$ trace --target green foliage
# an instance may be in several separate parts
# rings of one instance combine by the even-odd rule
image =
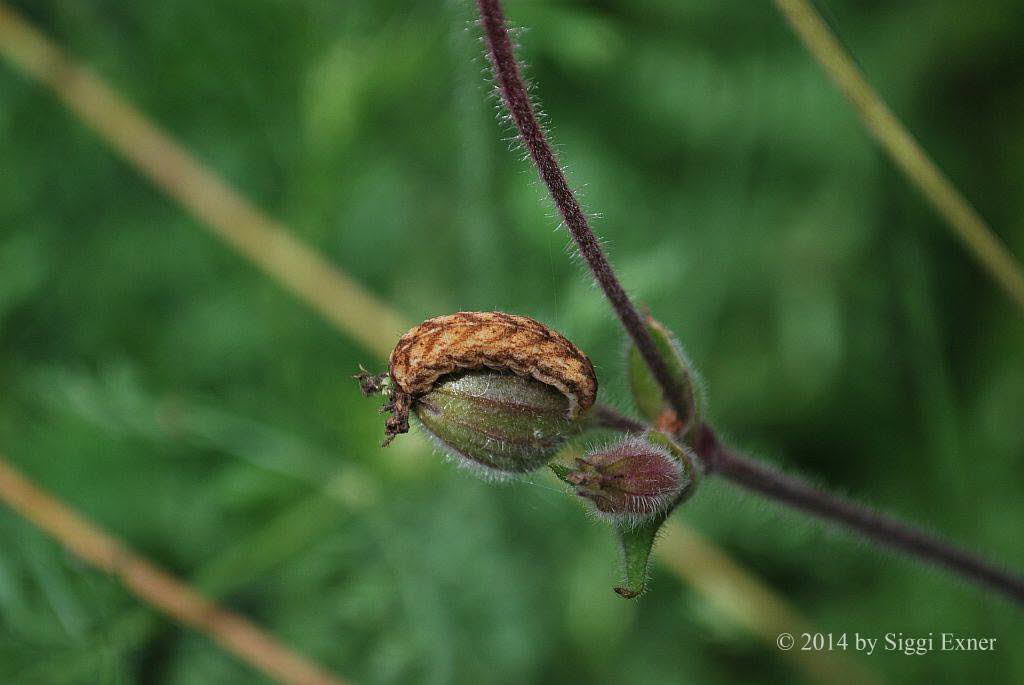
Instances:
[[[626,603],[607,590],[616,582],[613,539],[542,478],[499,489],[468,477],[407,440],[379,450],[381,421],[348,378],[370,357],[218,241],[117,158],[49,94],[2,63],[0,71],[0,450],[37,481],[153,558],[356,683],[781,682],[797,677],[791,664],[657,564],[648,596]],[[556,140],[628,290],[681,338],[713,394],[714,421],[735,441],[879,507],[920,521],[1016,568],[1024,568],[1020,409],[1024,404],[1024,322],[869,141],[852,113],[765,1],[609,0],[602,2],[509,2],[532,78]],[[508,149],[509,130],[496,122],[468,3],[299,0],[179,0],[168,2],[21,0],[14,3],[254,201],[414,321],[453,311],[499,309],[535,317],[562,331],[594,360],[606,400],[629,409],[621,333],[606,304],[571,258],[532,169]],[[881,4],[827,1],[830,17],[883,95],[1018,255],[1023,255],[1024,82],[1019,2]],[[676,515],[754,570],[825,632],[955,632],[1000,640],[996,653],[860,658],[894,683],[1023,681],[1024,631],[1018,609],[904,560],[889,558],[709,480]],[[253,683],[254,675],[209,641],[155,616],[124,591],[0,506],[0,681],[18,683]]]

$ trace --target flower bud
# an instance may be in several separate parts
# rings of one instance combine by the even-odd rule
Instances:
[[[565,475],[565,479],[577,487],[576,493],[592,503],[597,513],[618,521],[638,522],[670,510],[694,484],[692,468],[674,457],[664,445],[654,443],[646,437],[630,436],[606,448],[594,451],[577,460],[577,467]]]
[[[416,399],[411,410],[434,441],[460,464],[488,477],[502,477],[506,474],[530,472],[544,466],[556,453],[568,437],[580,430],[579,422],[568,417],[569,399],[554,387],[530,378],[492,371],[473,371],[441,377],[427,393]]]
[[[663,359],[670,374],[682,390],[689,414],[681,418],[665,401],[661,387],[652,374],[637,347],[632,344],[627,353],[627,373],[636,405],[641,415],[659,430],[688,442],[692,441],[695,430],[701,423],[704,400],[702,388],[696,372],[675,335],[661,323],[648,315],[645,319],[646,327],[657,350]]]

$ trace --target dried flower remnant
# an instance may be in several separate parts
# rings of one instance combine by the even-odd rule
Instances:
[[[385,445],[409,429],[408,414],[414,410],[430,433],[452,453],[500,471],[526,471],[541,466],[548,459],[594,403],[598,383],[591,362],[577,347],[561,335],[533,319],[499,312],[461,312],[424,321],[401,337],[390,356],[388,373],[375,376],[364,371],[356,376],[365,394],[383,393],[388,397]],[[512,463],[509,458],[517,454],[525,458]],[[471,371],[487,371],[482,374],[465,374]]]

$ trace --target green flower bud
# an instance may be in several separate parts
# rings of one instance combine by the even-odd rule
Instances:
[[[438,446],[460,464],[490,478],[533,471],[549,463],[568,437],[580,431],[580,422],[569,418],[569,399],[556,388],[530,378],[492,371],[474,371],[443,377],[413,404],[412,413]]]
[[[697,374],[674,334],[654,318],[646,316],[645,323],[655,345],[665,362],[669,371],[682,388],[690,410],[689,416],[681,417],[665,402],[661,388],[653,376],[635,345],[630,346],[627,356],[627,372],[634,400],[641,415],[659,430],[678,437],[690,439],[695,428],[699,426],[702,418],[704,399],[702,388]]]

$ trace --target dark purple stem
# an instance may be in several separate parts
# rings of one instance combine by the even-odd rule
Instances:
[[[874,511],[863,505],[818,489],[801,480],[778,472],[743,455],[724,449],[716,460],[717,472],[735,483],[769,498],[824,519],[842,524],[883,545],[944,567],[965,578],[990,587],[1024,604],[1024,580],[995,566],[981,558],[901,521]]]
[[[1019,602],[1024,604],[1024,579],[998,567],[994,564],[907,523],[875,511],[866,506],[820,489],[796,477],[784,474],[749,457],[722,445],[717,439],[712,428],[704,424],[698,432],[694,447],[709,474],[715,473],[746,489],[824,520],[837,523],[873,541],[931,564],[943,567],[965,579],[991,588]],[[624,432],[640,432],[646,429],[645,425],[605,405],[598,405],[595,409],[595,420],[603,427]]]
[[[774,500],[827,520],[842,524],[876,542],[947,569],[966,579],[985,585],[1019,602],[1024,604],[1024,580],[975,555],[895,518],[879,513],[861,504],[821,490],[797,478],[781,473],[746,456],[726,448],[720,448],[714,460],[715,471],[734,483]]]
[[[618,280],[573,192],[535,115],[509,36],[499,0],[477,0],[485,39],[496,83],[521,139],[550,193],[568,230],[598,283],[660,386],[668,403],[683,423],[688,423],[693,411],[682,386],[673,377],[655,345],[640,315]]]
[[[611,406],[599,403],[594,406],[591,413],[594,424],[599,427],[608,429],[623,433],[641,433],[649,428],[643,423],[623,414]]]
[[[692,411],[682,387],[674,380],[635,307],[624,290],[602,250],[574,194],[534,113],[508,33],[499,0],[477,0],[486,42],[498,88],[524,145],[538,170],[582,256],[662,389],[666,399],[684,423],[689,421]],[[1020,602],[1024,602],[1024,581],[967,552],[959,549],[925,532],[854,502],[820,490],[801,480],[785,475],[720,445],[712,429],[705,425],[698,432],[694,446],[707,472],[720,474],[738,485],[823,519],[840,523],[874,541],[909,554],[923,561],[942,566],[969,580],[986,585]],[[607,407],[599,407],[595,412],[596,422],[627,433],[645,429],[643,425]]]

